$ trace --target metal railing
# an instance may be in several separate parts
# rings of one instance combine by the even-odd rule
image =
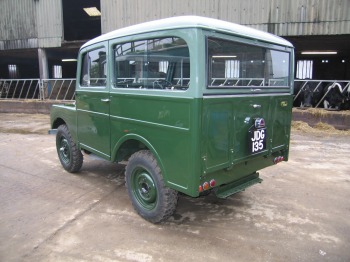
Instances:
[[[13,100],[33,99],[40,100],[75,100],[75,89],[76,79],[0,79],[0,99]]]
[[[1,79],[0,82],[0,98],[5,99],[36,99],[41,96],[40,95],[40,79]]]
[[[43,79],[42,82],[42,87],[44,91],[44,99],[55,100],[74,100],[75,98],[75,89],[76,81],[73,77],[72,79]]]
[[[40,100],[75,100],[75,89],[76,81],[73,77],[69,79],[0,79],[0,99],[13,100],[33,99]],[[328,95],[337,89],[341,95],[349,101],[350,101],[350,80],[295,80],[295,86],[294,101],[301,98],[306,90],[308,88],[315,98],[317,92],[317,101],[314,101],[312,107],[320,107]],[[212,81],[216,81],[220,79],[215,79]]]

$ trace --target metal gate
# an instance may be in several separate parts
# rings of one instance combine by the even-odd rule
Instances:
[[[43,100],[75,100],[75,89],[76,79],[0,79],[0,99],[13,100],[24,100],[28,99]]]
[[[76,80],[72,78],[70,79],[0,79],[0,99],[13,100],[33,99],[38,100],[65,100],[70,101],[75,99],[75,90]],[[299,107],[321,107],[343,109],[350,109],[350,80],[295,80],[294,87],[294,106]],[[311,100],[310,104],[305,103],[306,98],[307,99]]]

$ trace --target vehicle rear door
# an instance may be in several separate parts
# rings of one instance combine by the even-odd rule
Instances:
[[[221,38],[207,37],[207,85],[203,93],[203,110],[202,121],[205,171],[209,172],[225,168],[229,168],[238,163],[242,163],[261,155],[268,156],[277,151],[287,151],[289,144],[289,139],[291,118],[292,96],[291,87],[293,67],[292,58],[292,49],[280,46],[234,38],[230,40]]]

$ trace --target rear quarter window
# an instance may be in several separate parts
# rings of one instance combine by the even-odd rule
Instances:
[[[115,45],[114,49],[115,57],[115,64],[114,68],[115,76],[115,88],[121,88],[147,89],[168,90],[177,90],[179,91],[188,89],[190,78],[190,59],[188,46],[184,40],[178,37],[166,37],[164,38],[159,38],[128,42]]]

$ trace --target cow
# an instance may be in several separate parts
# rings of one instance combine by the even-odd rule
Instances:
[[[0,98],[7,98],[9,91],[9,84],[5,81],[0,81]]]
[[[307,81],[306,83],[301,81],[295,81],[294,86],[294,99],[293,106],[296,107],[311,107],[311,90]]]
[[[343,110],[350,110],[350,81],[343,89],[343,94],[345,97],[345,102],[343,108]]]
[[[341,84],[337,82],[336,82],[328,84],[325,89],[324,87],[322,99],[318,104],[322,103],[323,101],[323,106],[325,109],[342,110],[348,109],[349,100],[348,91],[343,92],[343,89]]]
[[[321,98],[322,96],[324,87],[321,83],[313,81],[296,81],[294,85],[294,101],[293,106],[296,107],[304,107],[308,108],[310,107],[314,107]]]

